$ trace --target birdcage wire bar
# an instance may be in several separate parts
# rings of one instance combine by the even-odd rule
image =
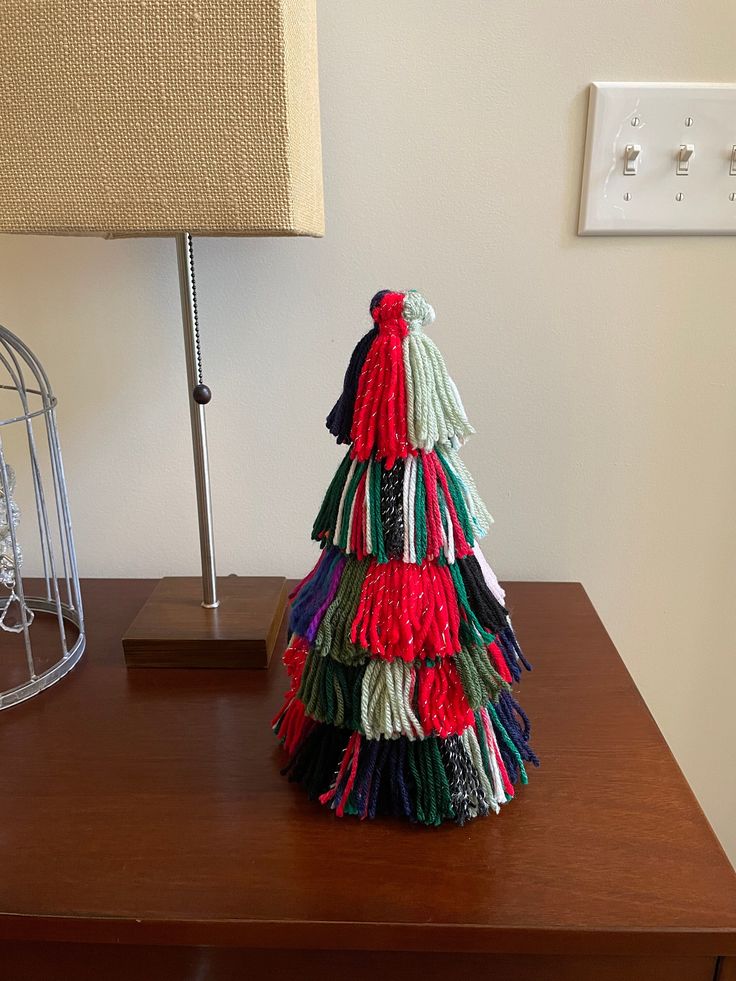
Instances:
[[[56,418],[57,401],[42,365],[23,341],[5,327],[0,326],[0,379],[0,393],[18,396],[16,413],[0,420],[0,491],[4,508],[3,529],[5,533],[0,582],[0,711],[37,694],[58,681],[74,667],[84,652],[86,639],[81,595],[70,513]],[[40,556],[40,575],[24,582],[22,568],[26,546],[30,539],[32,522],[24,519],[21,536],[18,532],[21,514],[14,498],[17,474],[6,459],[6,442],[12,427],[24,428],[27,470],[30,475],[30,496],[35,505],[36,518],[33,544]],[[8,635],[21,635],[28,678],[3,690],[3,646],[9,649]],[[48,630],[44,632],[43,664],[34,653],[33,639],[36,614],[42,614],[55,621],[58,636],[49,654]],[[14,612],[18,615],[14,621],[7,618]]]

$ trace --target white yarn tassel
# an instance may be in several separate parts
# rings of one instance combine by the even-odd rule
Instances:
[[[435,320],[434,308],[415,290],[410,290],[404,295],[403,314],[409,331],[402,343],[402,349],[406,380],[407,410],[407,433],[409,441],[416,448],[430,451],[437,444],[448,447],[461,445],[475,431],[470,424],[456,387],[449,375],[444,359],[434,342],[421,329]]]
[[[494,792],[493,796],[498,805],[506,803],[506,794],[498,762],[500,757],[500,753],[497,742],[488,713],[487,709],[483,708],[480,713],[483,724],[484,733],[488,743],[488,755],[490,766],[490,778],[492,782]]]
[[[374,463],[369,460],[366,472],[363,519],[364,523],[364,537],[366,554],[373,554],[372,537],[372,533],[370,516],[371,512],[371,469]]]
[[[496,576],[486,559],[478,543],[475,543],[473,550],[482,572],[485,582],[491,592],[501,605],[505,605],[505,592],[501,586]]]
[[[471,725],[462,735],[461,739],[476,771],[485,797],[494,813],[499,813],[499,804],[496,798],[495,789],[492,785],[483,763],[482,756],[475,731]]]
[[[417,470],[416,457],[411,455],[406,458],[404,470],[403,495],[403,510],[404,540],[403,561],[407,563],[416,563],[415,528],[415,513],[416,479]]]
[[[344,510],[347,493],[357,466],[357,460],[353,459],[346,478],[339,504],[334,534],[334,539],[339,540],[343,525],[343,521],[349,521],[349,515],[345,517]]]

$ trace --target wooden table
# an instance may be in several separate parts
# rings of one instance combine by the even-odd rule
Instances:
[[[153,582],[91,580],[83,584],[89,630],[88,652],[79,667],[53,690],[0,715],[0,978],[53,981],[286,978],[417,979],[477,978],[698,981],[736,979],[736,877],[580,584],[511,583],[508,592],[519,637],[536,670],[523,681],[523,702],[534,723],[534,744],[544,761],[520,796],[500,813],[459,828],[422,829],[393,821],[338,820],[279,776],[280,755],[268,725],[286,684],[278,662],[269,671],[125,670],[119,637],[153,586]]]

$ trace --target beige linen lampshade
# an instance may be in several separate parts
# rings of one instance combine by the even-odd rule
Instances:
[[[213,392],[205,382],[196,298],[192,235],[322,235],[324,229],[318,91],[315,0],[0,0],[0,232],[64,235],[175,236],[182,309],[200,541],[202,578],[168,577],[161,580],[122,640],[128,666],[265,667],[276,642],[286,599],[285,577],[217,577],[205,416]]]
[[[206,235],[323,235],[323,209],[314,0],[0,0],[0,232],[76,235],[147,236],[187,232]]]

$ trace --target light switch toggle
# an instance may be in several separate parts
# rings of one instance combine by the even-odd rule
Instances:
[[[623,175],[627,176],[635,176],[638,171],[638,167],[641,150],[641,146],[636,144],[629,144],[625,146],[624,157]]]
[[[676,174],[679,176],[687,176],[689,173],[689,165],[695,149],[693,144],[681,144],[678,152]]]
[[[736,145],[733,145],[731,154],[729,175],[736,176]]]

